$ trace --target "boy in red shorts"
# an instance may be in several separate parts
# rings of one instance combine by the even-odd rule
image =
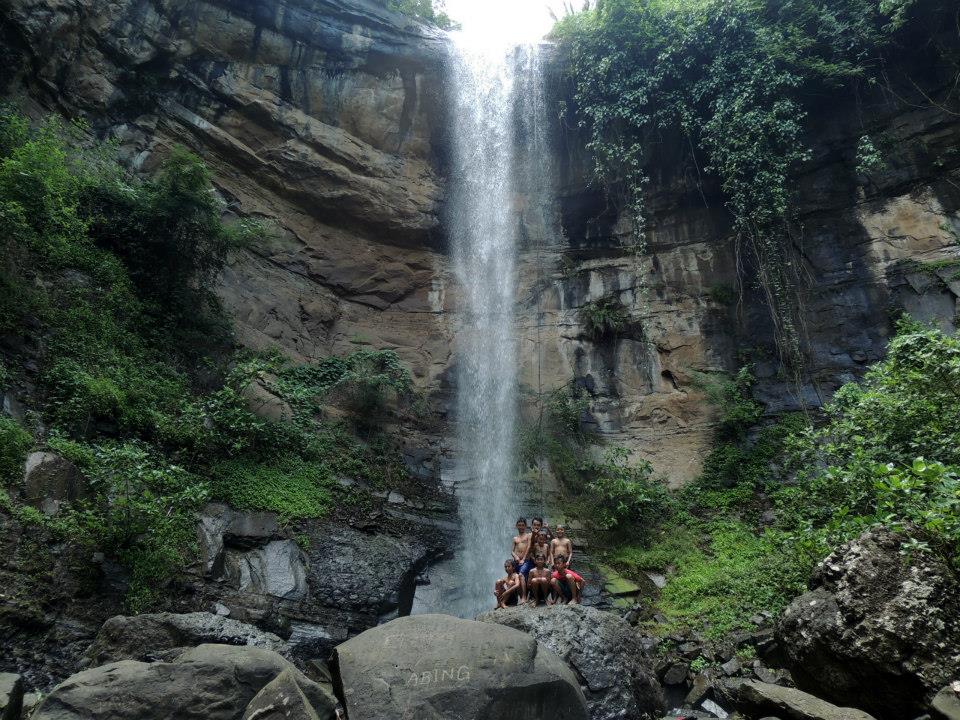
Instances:
[[[552,574],[552,586],[558,602],[579,604],[581,600],[581,594],[585,581],[583,577],[566,567],[566,558],[563,554],[554,558],[554,570]]]

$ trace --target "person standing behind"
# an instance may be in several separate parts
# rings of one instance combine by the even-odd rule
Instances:
[[[546,525],[541,517],[534,517],[531,522],[534,535],[536,536],[545,531],[548,537],[548,541],[552,541],[554,536],[550,528]]]
[[[535,560],[538,555],[543,555],[545,560],[549,560],[551,553],[550,543],[546,531],[542,530],[538,533],[535,530],[532,535],[532,541],[530,553],[530,557]]]
[[[551,543],[548,557],[548,561],[553,565],[554,559],[562,555],[565,557],[568,565],[572,564],[573,554],[574,554],[572,542],[566,535],[564,525],[557,525],[556,530],[556,535]]]
[[[533,566],[530,555],[533,536],[527,529],[526,518],[520,517],[516,523],[517,535],[513,537],[513,545],[512,554],[517,571],[520,575],[521,581],[521,587],[520,602],[527,602],[527,577]]]

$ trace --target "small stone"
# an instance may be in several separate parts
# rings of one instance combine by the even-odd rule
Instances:
[[[389,504],[402,504],[406,501],[403,495],[392,490],[389,494],[387,499]]]
[[[663,685],[678,685],[686,681],[689,666],[685,663],[676,663],[671,666],[663,676]]]
[[[714,715],[721,720],[724,720],[730,716],[724,709],[715,702],[709,699],[703,701],[701,707],[708,712]]]
[[[711,688],[711,680],[706,674],[699,674],[694,678],[692,687],[684,701],[685,705],[693,707],[697,705],[705,699]]]
[[[770,684],[777,684],[780,678],[776,673],[762,666],[753,670],[755,676],[762,682]]]
[[[751,623],[759,626],[765,624],[766,620],[762,615],[759,614],[751,616],[750,620]]]
[[[231,612],[228,607],[221,603],[218,602],[214,604],[213,609],[214,613],[219,616],[225,617],[229,616]]]
[[[739,673],[742,668],[742,664],[738,658],[732,658],[731,660],[721,665],[721,670],[728,676],[733,676]]]

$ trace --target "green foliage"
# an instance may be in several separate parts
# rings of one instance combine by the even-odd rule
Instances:
[[[600,462],[587,462],[582,469],[588,480],[584,501],[589,502],[590,508],[585,515],[594,526],[602,530],[615,530],[629,527],[635,532],[654,526],[670,502],[665,486],[654,478],[651,465],[645,461],[631,463],[628,452],[625,448],[613,447],[606,450]]]
[[[900,325],[900,333],[890,344],[887,358],[870,369],[861,384],[849,384],[840,389],[826,408],[827,425],[792,438],[790,464],[795,474],[795,481],[778,492],[776,497],[793,529],[799,545],[815,557],[873,525],[893,527],[955,561],[958,549],[956,529],[957,487],[955,479],[960,463],[960,339],[904,320]]]
[[[563,19],[555,31],[569,60],[578,123],[588,132],[588,148],[596,160],[596,175],[630,208],[638,236],[644,235],[644,192],[655,149],[663,144],[662,135],[671,133],[691,149],[691,161],[719,180],[739,240],[746,244],[745,260],[752,263],[770,306],[782,355],[786,361],[800,361],[790,234],[792,173],[810,154],[804,142],[807,97],[871,75],[881,67],[880,51],[907,20],[912,1],[860,0],[797,0],[786,4],[777,0],[599,0],[593,9]]]
[[[718,417],[715,427],[716,437],[722,441],[735,440],[739,441],[744,439],[748,430],[758,422],[764,412],[762,406],[751,398],[751,391],[755,382],[751,366],[744,366],[732,377],[720,374],[694,373],[695,384],[705,393],[708,402],[718,410]]]
[[[33,443],[33,437],[14,420],[6,417],[0,417],[0,485],[18,479],[24,468],[24,463],[26,455]]]
[[[332,490],[336,483],[329,467],[325,463],[305,461],[294,457],[283,457],[269,463],[251,462],[247,460],[233,460],[218,464],[212,470],[214,493],[237,509],[276,512],[282,519],[324,517],[330,508]]]
[[[856,151],[856,170],[859,175],[869,175],[882,169],[886,164],[882,156],[875,146],[869,135],[864,135],[859,139]]]
[[[387,7],[391,10],[426,22],[447,30],[457,29],[457,26],[444,11],[444,0],[387,0]]]
[[[589,406],[588,398],[578,386],[571,384],[558,389],[549,394],[544,405],[542,422],[521,429],[519,454],[521,462],[529,466],[535,466],[543,462],[547,463],[555,476],[567,487],[578,487],[582,485],[582,469],[583,459],[596,439],[583,429],[582,419]]]
[[[579,309],[579,319],[587,336],[595,342],[613,337],[624,330],[629,322],[629,316],[619,299],[615,297],[606,297],[586,303]]]
[[[232,227],[221,223],[223,204],[215,194],[208,169],[199,157],[181,147],[175,147],[156,177],[139,184],[128,183],[120,176],[86,186],[83,195],[83,205],[91,236],[98,245],[112,251],[122,258],[143,296],[184,320],[194,318],[197,308],[211,301],[210,288],[223,266],[229,251],[248,242],[259,229],[254,223],[243,221]]]
[[[814,428],[803,414],[785,416],[777,423],[749,431],[744,424],[758,413],[734,411],[730,415],[741,419],[718,434],[717,445],[706,461],[702,478],[681,491],[660,513],[660,524],[643,526],[652,539],[646,544],[631,543],[611,550],[607,561],[629,576],[648,570],[673,569],[658,607],[675,625],[699,628],[712,636],[749,626],[748,618],[762,609],[776,613],[803,588],[813,566],[841,544],[876,526],[902,534],[906,553],[935,553],[957,566],[960,548],[960,339],[904,319],[885,359],[869,369],[862,383],[843,386],[824,409],[826,423]],[[748,402],[746,373],[707,394],[727,408]],[[756,521],[762,509],[774,509],[774,524],[758,528]]]
[[[161,606],[166,586],[192,554],[197,508],[210,497],[230,501],[242,508],[275,510],[287,519],[322,516],[331,509],[336,476],[345,475],[379,488],[406,478],[406,469],[390,439],[378,437],[362,444],[355,435],[322,419],[322,409],[340,400],[372,423],[391,397],[408,397],[413,382],[394,352],[365,350],[309,366],[290,364],[278,354],[238,357],[228,373],[211,354],[224,350],[219,338],[206,338],[223,323],[207,289],[223,265],[227,252],[252,231],[246,226],[227,228],[220,219],[223,208],[213,192],[208,171],[196,157],[178,149],[153,181],[133,182],[112,158],[110,146],[91,145],[80,129],[50,120],[35,128],[9,109],[0,109],[0,215],[4,225],[0,268],[0,330],[25,331],[42,338],[38,389],[50,447],[76,464],[92,484],[96,497],[51,517],[3,497],[4,510],[26,523],[40,526],[70,545],[105,551],[125,563],[131,578],[127,602],[131,612]],[[14,473],[33,440],[11,420],[0,419],[0,475]],[[296,410],[290,422],[277,422],[255,415],[244,392],[256,380]],[[191,374],[202,368],[202,386]]]

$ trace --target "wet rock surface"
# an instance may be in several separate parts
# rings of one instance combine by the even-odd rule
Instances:
[[[522,607],[496,610],[477,617],[480,622],[502,625],[525,632],[568,664],[579,678],[588,706],[591,720],[607,720],[612,718],[633,717],[662,712],[666,707],[663,693],[652,671],[652,664],[639,636],[632,628],[617,615],[581,605],[556,605],[536,608]]]
[[[201,644],[220,644],[263,648],[284,656],[290,656],[289,646],[277,636],[232,619],[208,613],[184,614],[162,613],[112,617],[104,623],[84,657],[92,667],[122,660],[148,661],[172,650],[194,647]]]
[[[170,662],[146,663],[128,660],[120,661],[78,673],[59,685],[41,703],[32,716],[38,720],[144,720],[177,717],[203,717],[209,720],[239,720],[254,697],[282,675],[282,681],[273,686],[278,695],[292,685],[298,688],[321,719],[332,718],[336,702],[323,688],[311,681],[276,653],[260,648],[207,644],[185,651]]]
[[[811,582],[811,591],[798,598],[785,610],[777,628],[778,639],[788,655],[793,676],[797,685],[839,704],[864,708],[878,717],[894,720],[922,715],[935,694],[960,675],[960,583],[951,569],[931,555],[916,554],[908,558],[901,552],[901,538],[887,531],[871,531],[838,549],[817,567]]]
[[[422,615],[399,619],[362,634],[336,648],[335,661],[350,720],[412,720],[425,717],[456,717],[465,720],[512,719],[548,717],[560,720],[586,720],[589,716],[576,676],[559,658],[528,634],[505,627],[440,615]]]
[[[737,703],[738,709],[753,717],[771,717],[775,716],[784,720],[875,720],[872,716],[860,710],[838,707],[799,690],[753,681],[745,681],[739,688]]]

